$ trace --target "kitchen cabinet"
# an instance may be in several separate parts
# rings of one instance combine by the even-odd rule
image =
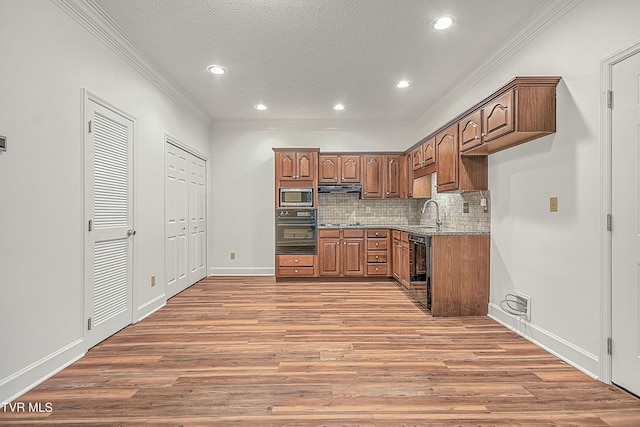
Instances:
[[[321,154],[319,156],[319,170],[318,183],[360,183],[361,169],[360,155]]]
[[[403,158],[401,154],[371,154],[362,156],[363,166],[362,199],[369,199],[400,198],[402,191],[401,187],[403,167]]]
[[[407,153],[404,157],[404,163],[403,168],[401,172],[401,198],[413,198],[413,181],[414,177],[413,172],[413,164],[412,153]]]
[[[364,229],[348,229],[322,229],[318,231],[319,239],[319,269],[318,274],[321,276],[344,276],[363,277],[365,272],[364,265],[364,260],[365,236]]]
[[[438,163],[437,180],[437,192],[458,191],[475,191],[488,189],[488,160],[487,156],[471,156],[467,157],[459,155],[458,128],[458,122],[447,129],[439,133],[435,138]]]
[[[482,114],[484,110],[479,110],[462,119],[459,123],[460,151],[463,152],[476,147],[482,144]]]
[[[517,77],[463,115],[465,121],[471,118],[477,119],[479,113],[481,126],[479,138],[469,139],[472,135],[472,128],[465,129],[465,137],[460,139],[462,156],[481,156],[491,154],[556,132],[556,87],[561,77]]]
[[[420,170],[420,175],[429,174],[436,171],[437,160],[436,139],[434,136],[430,136],[421,141],[419,145],[412,151],[413,157],[413,170],[415,172]]]
[[[385,155],[386,170],[384,175],[385,181],[385,198],[400,198],[401,194],[401,173],[403,169],[402,166],[402,155]]]
[[[276,277],[312,277],[316,276],[316,255],[276,255]]]
[[[403,231],[396,230],[392,230],[392,277],[406,289],[409,289],[410,281],[410,266],[408,233]]]
[[[443,316],[478,316],[487,314],[489,295],[489,261],[490,241],[488,235],[440,235],[431,237],[432,251],[432,270],[431,279],[432,301],[431,314],[436,317]]]
[[[366,254],[367,260],[367,267],[366,276],[390,276],[388,266],[389,232],[387,229],[368,229],[366,232],[366,244],[367,250]]]
[[[276,181],[310,181],[317,182],[318,148],[311,151],[281,151],[274,148],[276,163],[275,167],[276,173]]]

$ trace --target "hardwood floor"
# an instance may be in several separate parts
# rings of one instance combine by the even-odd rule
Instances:
[[[614,387],[596,381],[486,317],[437,319],[421,311],[393,282],[359,282],[275,283],[273,279],[217,279],[203,280],[170,300],[166,307],[142,321],[127,328],[90,350],[83,358],[15,401],[51,405],[52,411],[37,413],[0,412],[0,425],[129,426],[325,426],[640,426],[640,400]]]

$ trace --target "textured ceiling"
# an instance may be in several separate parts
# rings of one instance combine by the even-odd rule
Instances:
[[[177,83],[212,120],[339,120],[414,122],[500,47],[522,26],[531,25],[530,17],[553,2],[549,0],[93,0],[135,43],[157,66],[160,71]],[[429,27],[433,19],[442,14],[454,14],[458,23],[448,31],[438,32]],[[214,76],[205,70],[210,63],[224,65],[229,70],[225,76]],[[406,78],[414,83],[410,88],[402,90],[395,88],[395,81]],[[346,111],[336,112],[331,107],[339,101],[347,106]],[[261,112],[254,109],[256,103],[265,103],[270,109]]]

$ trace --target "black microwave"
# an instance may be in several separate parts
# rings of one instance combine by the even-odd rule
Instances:
[[[279,203],[279,207],[313,207],[313,188],[280,188]]]

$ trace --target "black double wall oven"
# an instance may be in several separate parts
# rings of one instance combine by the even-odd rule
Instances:
[[[276,235],[276,244],[275,251],[276,255],[317,255],[317,209],[287,208],[278,208],[275,213]]]

